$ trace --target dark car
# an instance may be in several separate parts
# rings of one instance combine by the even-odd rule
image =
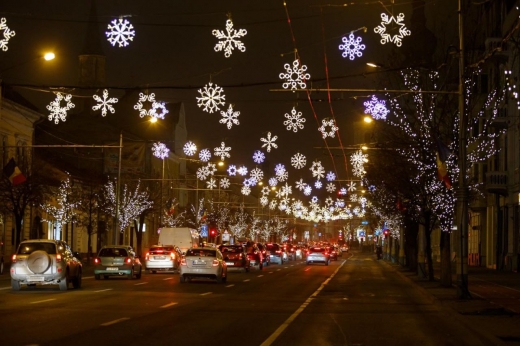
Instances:
[[[296,260],[296,246],[292,244],[285,244],[285,248],[287,253],[287,256],[289,260]]]
[[[263,265],[265,266],[269,266],[270,264],[270,252],[264,244],[260,243],[256,243],[256,244],[261,252],[262,252],[263,260]]]
[[[245,249],[242,245],[220,245],[218,248],[222,254],[223,258],[227,265],[228,270],[237,269],[243,270],[245,272],[249,272],[251,264]]]
[[[270,256],[270,262],[272,263],[281,264],[285,261],[284,256],[285,251],[284,250],[279,244],[273,243],[269,243],[265,245],[268,252],[269,250]]]
[[[250,261],[252,267],[253,266],[258,266],[258,269],[261,270],[263,269],[263,264],[264,260],[263,259],[263,255],[261,251],[257,245],[253,243],[248,243],[247,248],[247,255]]]
[[[331,246],[327,247],[327,248],[329,255],[329,257],[331,261],[337,261],[338,259],[338,249],[334,246]]]

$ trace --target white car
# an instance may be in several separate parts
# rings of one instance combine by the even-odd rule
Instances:
[[[180,268],[180,282],[183,283],[191,280],[195,278],[204,278],[215,279],[219,284],[227,281],[227,265],[223,258],[222,252],[215,248],[203,247],[201,248],[191,248],[187,250],[185,256],[182,258]]]

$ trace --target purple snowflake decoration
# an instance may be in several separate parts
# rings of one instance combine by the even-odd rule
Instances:
[[[365,107],[364,113],[372,115],[371,116],[376,120],[385,120],[387,115],[390,111],[388,110],[386,106],[386,102],[383,100],[378,100],[376,96],[372,95],[371,101],[367,101],[363,103]]]

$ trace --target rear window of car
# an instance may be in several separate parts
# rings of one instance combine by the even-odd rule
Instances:
[[[44,251],[48,253],[49,254],[56,254],[56,245],[53,243],[46,243],[37,242],[33,243],[22,243],[19,248],[17,254],[30,254],[34,252],[35,251]]]
[[[239,253],[244,251],[243,247],[241,246],[225,246],[221,248],[220,251],[224,253],[224,252]]]
[[[323,252],[326,250],[323,248],[312,248],[308,251],[313,252]]]
[[[172,251],[173,251],[173,247],[170,247],[163,246],[159,247],[154,247],[150,249],[150,252],[157,253],[164,253],[164,252],[168,253]]]
[[[195,249],[191,249],[186,252],[186,256],[190,256],[207,257],[216,257],[216,250],[211,250]]]
[[[268,244],[267,247],[268,250],[271,251],[275,251],[280,249],[280,247],[278,245],[274,244]]]
[[[128,255],[126,249],[118,248],[105,248],[100,250],[99,257],[125,257]]]

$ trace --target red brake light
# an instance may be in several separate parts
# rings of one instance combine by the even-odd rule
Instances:
[[[149,258],[149,252],[147,252],[145,256],[145,260],[147,260],[148,262]]]
[[[183,258],[182,257],[181,262],[180,264],[186,266],[187,265],[186,260],[187,259]]]
[[[328,255],[328,252],[323,253],[326,255]]]
[[[130,264],[132,260],[131,259],[130,257],[127,257],[125,260],[126,263]]]
[[[12,263],[16,263],[17,259],[17,258],[16,254],[13,254],[12,259]]]
[[[278,253],[282,253],[281,252],[280,250],[278,250],[274,252]]]
[[[98,258],[94,258],[94,262],[95,264],[99,264],[100,263],[100,259]]]
[[[171,259],[174,260],[175,259],[175,255],[172,251],[170,254]]]
[[[213,268],[214,267],[219,265],[219,261],[215,259],[214,259],[212,263]]]
[[[62,254],[57,254],[56,257],[56,262],[60,262],[62,258],[61,255]]]
[[[162,253],[165,251],[161,250],[156,250],[157,253]]]

